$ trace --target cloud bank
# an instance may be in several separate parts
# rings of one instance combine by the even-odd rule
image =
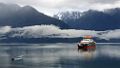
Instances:
[[[68,29],[60,29],[59,27],[52,25],[36,25],[32,26],[27,26],[23,27],[13,28],[9,26],[6,26],[0,27],[0,35],[1,39],[4,35],[4,37],[6,36],[13,37],[17,37],[32,38],[41,38],[45,37],[54,38],[73,38],[82,37],[86,35],[90,35],[94,37],[96,37],[100,39],[107,39],[105,40],[114,39],[120,39],[120,29],[113,30],[101,31],[88,30],[84,30]]]

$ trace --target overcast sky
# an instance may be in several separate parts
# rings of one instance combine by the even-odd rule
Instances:
[[[44,12],[45,14],[52,15],[58,12],[66,10],[75,10],[84,11],[89,9],[93,9],[102,10],[110,8],[120,7],[120,0],[0,0],[0,2],[7,3],[13,3],[18,4],[22,6],[27,5],[31,5],[32,6],[41,12]]]

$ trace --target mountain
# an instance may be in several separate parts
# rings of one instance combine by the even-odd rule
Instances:
[[[29,6],[20,7],[19,5],[13,4],[6,4],[0,3],[0,26],[4,26],[8,25],[6,26],[19,27],[27,26],[36,25],[42,25],[40,24],[45,25],[50,25],[50,24],[58,26],[61,28],[68,28],[68,25],[62,21],[48,16],[44,14],[39,12],[35,9],[33,7]]]
[[[54,17],[63,21],[68,24],[71,28],[78,29],[94,30],[105,31],[103,30],[108,30],[119,29],[120,27],[120,18],[119,20],[120,16],[120,8],[113,8],[115,9],[110,9],[104,11],[104,12],[102,11],[90,10],[83,12],[75,11],[71,12],[73,11],[69,12],[62,12],[55,15],[54,16]]]

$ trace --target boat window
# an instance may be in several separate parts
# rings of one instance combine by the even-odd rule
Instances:
[[[88,44],[82,44],[82,46],[88,46]]]
[[[83,39],[83,41],[94,41],[91,39]]]

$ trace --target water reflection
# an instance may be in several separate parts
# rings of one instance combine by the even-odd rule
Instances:
[[[95,52],[96,48],[92,48],[84,49],[79,49],[78,47],[78,51],[82,56],[85,60],[89,60],[95,57]]]
[[[102,65],[102,68],[106,68],[107,67],[111,68],[116,67],[118,68],[120,65],[120,47],[119,45],[98,45],[96,49],[90,49],[86,50],[80,49],[78,51],[75,45],[75,44],[44,44],[39,44],[39,45],[21,46],[22,45],[12,46],[0,46],[0,68],[51,68],[49,67],[54,68],[81,68],[79,67],[86,68],[91,68],[95,67],[100,68]],[[19,55],[23,55],[22,60],[12,61],[11,60],[12,57],[21,56]]]

